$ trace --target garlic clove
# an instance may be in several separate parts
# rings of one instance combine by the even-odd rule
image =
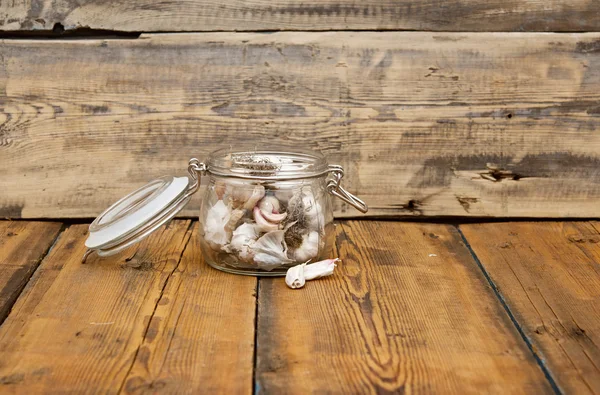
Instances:
[[[311,280],[331,275],[333,274],[337,262],[342,262],[338,257],[334,259],[329,259],[310,264],[304,266],[304,275],[306,281]]]
[[[287,213],[276,214],[272,213],[267,213],[261,210],[262,216],[268,221],[276,224],[281,222],[287,217]]]
[[[262,212],[259,207],[255,207],[253,211],[255,221],[260,230],[264,232],[271,232],[276,231],[280,228],[278,224],[274,224],[270,222],[263,216]]]
[[[305,279],[304,270],[305,264],[302,264],[289,268],[286,274],[285,281],[289,288],[295,289],[302,288],[305,284]]]
[[[259,201],[263,198],[265,194],[265,190],[264,186],[260,185],[256,185],[250,196],[244,205],[244,209],[250,210],[254,208]]]
[[[240,221],[247,211],[245,210],[236,209],[231,212],[231,214],[226,226],[225,229],[232,232],[237,226]]]
[[[340,261],[339,257],[334,259],[329,259],[311,264],[302,264],[289,268],[286,274],[285,281],[288,286],[293,289],[302,288],[305,284],[305,282],[311,280],[327,276],[332,275],[336,266],[336,262]]]
[[[219,200],[222,200],[224,195],[225,195],[227,187],[227,185],[224,181],[220,180],[215,181],[214,190]]]
[[[278,199],[274,196],[265,196],[259,203],[259,207],[263,213],[279,213],[280,207],[280,203]]]

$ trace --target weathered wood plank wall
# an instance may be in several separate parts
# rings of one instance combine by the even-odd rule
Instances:
[[[585,217],[600,216],[600,33],[487,33],[482,30],[597,30],[599,14],[591,3],[521,1],[485,3],[465,0],[452,2],[398,3],[412,12],[382,13],[355,15],[349,2],[328,2],[318,13],[305,4],[295,8],[297,26],[287,24],[288,13],[243,13],[250,5],[241,1],[218,9],[204,6],[202,14],[189,11],[206,4],[196,0],[184,14],[179,5],[139,0],[118,5],[113,2],[63,3],[37,2],[1,6],[0,17],[4,29],[35,29],[32,18],[71,27],[81,25],[96,29],[139,30],[224,30],[265,29],[385,29],[478,30],[474,32],[377,32],[177,33],[143,34],[138,39],[5,39],[0,44],[0,218],[93,217],[119,197],[151,179],[166,174],[184,174],[188,159],[243,140],[264,144],[274,141],[319,149],[347,169],[346,186],[369,203],[371,216]],[[358,212],[336,203],[337,217],[356,216]],[[451,13],[466,13],[480,24],[461,23]],[[200,201],[197,197],[181,215],[195,215]],[[433,12],[446,8],[451,27]],[[359,6],[381,9],[388,3],[372,1]],[[385,16],[396,25],[387,25],[373,15]],[[292,7],[291,0],[271,7]],[[500,14],[504,23],[494,23]]]
[[[52,29],[57,22],[67,29],[84,27],[125,31],[203,31],[310,30],[422,30],[445,31],[600,31],[600,2],[587,0],[310,0],[254,0],[233,0],[225,2],[202,0],[177,1],[169,0],[137,0],[133,1],[99,0],[14,0],[0,3],[0,28],[6,30],[37,30]]]

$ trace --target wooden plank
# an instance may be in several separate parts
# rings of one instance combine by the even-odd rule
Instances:
[[[0,47],[0,104],[0,190],[0,217],[93,217],[117,199],[151,179],[166,174],[184,174],[189,157],[205,158],[211,150],[250,141],[262,146],[275,142],[323,150],[332,162],[345,166],[347,188],[368,201],[371,216],[600,217],[600,34],[547,34],[370,32],[306,33],[283,32],[270,34],[225,33],[146,35],[136,40],[4,40]],[[336,202],[336,217],[356,216],[359,212]],[[197,197],[181,215],[197,216],[200,201]]]
[[[153,334],[153,328],[149,326],[166,283],[177,267],[185,246],[190,237],[190,221],[174,221],[166,228],[162,228],[139,245],[111,258],[99,259],[93,254],[86,265],[81,265],[81,257],[85,250],[84,241],[87,235],[87,225],[74,225],[68,228],[42,263],[16,303],[13,310],[0,329],[0,392],[33,393],[63,392],[68,393],[88,391],[93,388],[97,393],[114,393],[120,389],[136,357],[140,355],[142,340]]]
[[[565,393],[588,394],[600,394],[600,265],[599,234],[593,224],[587,222],[573,223],[547,223],[503,223],[463,225],[461,229],[489,275],[536,351],[547,366],[558,385]]]
[[[224,3],[205,0],[193,0],[182,2],[155,0],[75,2],[68,0],[14,0],[0,4],[0,28],[4,30],[52,30],[55,23],[61,23],[67,29],[85,28],[130,31],[202,31],[227,30],[241,31],[264,30],[391,30],[476,31],[598,31],[600,24],[600,6],[596,1],[576,0],[507,0],[451,0],[442,2],[413,0],[321,0],[317,1],[283,0],[272,1],[264,0],[234,0]]]
[[[342,261],[333,276],[309,283],[300,291],[289,290],[281,280],[260,279],[257,345],[257,385],[261,392],[274,393],[416,393],[552,393],[548,382],[464,245],[456,229],[446,225],[353,221],[338,226],[336,244]]]
[[[17,298],[44,256],[58,235],[62,224],[53,222],[0,221],[0,324],[3,322]]]
[[[227,274],[213,269],[204,263],[199,246],[196,228],[177,269],[169,280],[159,300],[149,325],[148,331],[125,383],[124,391],[132,393],[159,391],[163,393],[214,393],[235,394],[252,393],[254,357],[254,324],[256,301],[256,278]]]

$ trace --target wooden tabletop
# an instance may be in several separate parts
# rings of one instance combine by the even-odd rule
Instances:
[[[347,221],[338,223],[334,255],[343,259],[333,276],[309,282],[302,290],[288,290],[282,278],[256,278],[225,274],[205,265],[199,247],[196,222],[176,219],[140,244],[119,255],[102,259],[92,255],[84,266],[81,262],[88,225],[51,222],[2,221],[0,227],[0,392],[28,393],[49,392],[275,393],[600,393],[600,226],[593,222],[524,222],[453,225],[383,221]]]

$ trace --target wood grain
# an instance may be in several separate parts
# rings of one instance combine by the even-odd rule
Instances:
[[[269,393],[384,393],[552,393],[549,385],[532,355],[488,285],[482,273],[463,244],[456,229],[446,225],[351,221],[338,226],[336,245],[342,262],[331,277],[310,282],[301,291],[289,290],[281,280],[260,279],[257,344],[257,389]]]
[[[126,2],[114,0],[92,1],[50,0],[15,0],[0,3],[0,28],[4,30],[52,30],[55,24],[61,23],[67,30],[81,28],[104,29],[127,31],[207,31],[222,30],[246,31],[257,30],[391,30],[476,31],[598,31],[600,24],[600,7],[597,1],[577,0],[450,0],[446,1],[428,0],[321,0],[317,1],[281,0],[272,1],[264,0],[233,0],[226,3],[203,0],[175,1],[153,0],[131,0]]]
[[[600,34],[549,34],[365,32],[309,33],[284,32],[269,34],[224,33],[145,35],[136,40],[4,40],[0,47],[0,163],[0,217],[93,217],[121,196],[153,178],[167,174],[184,174],[189,157],[205,158],[212,149],[245,143],[299,145],[324,151],[332,162],[345,166],[347,189],[367,200],[371,216],[582,217],[600,216]],[[357,216],[358,212],[336,201],[336,217]],[[181,215],[197,216],[200,201],[197,197]]]
[[[81,257],[85,250],[84,243],[87,233],[87,225],[73,225],[66,230],[35,273],[0,330],[0,392],[31,393],[48,393],[59,389],[64,393],[77,393],[88,391],[103,393],[115,393],[120,389],[135,359],[143,352],[140,346],[153,333],[150,324],[158,302],[169,278],[177,268],[183,250],[190,237],[190,221],[174,221],[166,228],[162,228],[139,245],[111,258],[100,259],[93,254],[86,265],[81,265]]]
[[[257,278],[227,274],[213,269],[204,263],[199,246],[197,228],[188,244],[177,269],[169,279],[159,299],[147,332],[124,386],[125,393],[135,393],[159,391],[163,393],[201,393],[252,394],[254,355],[254,326]]]
[[[61,229],[61,224],[53,222],[0,221],[0,324],[3,322],[17,298],[46,253],[56,239]]]
[[[542,223],[506,223],[463,225],[461,229],[508,306],[559,386],[565,393],[600,394],[600,290],[600,235],[597,230],[599,225],[587,222],[571,223],[546,222]]]

